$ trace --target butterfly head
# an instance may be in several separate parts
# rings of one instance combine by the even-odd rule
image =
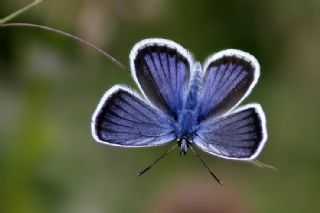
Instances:
[[[190,138],[188,137],[182,137],[182,138],[177,140],[178,143],[180,147],[180,155],[184,155],[186,154],[188,149],[192,142]]]

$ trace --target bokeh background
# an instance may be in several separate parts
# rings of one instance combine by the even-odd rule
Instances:
[[[35,213],[39,212],[80,213],[121,212],[144,213],[209,213],[216,212],[223,213],[318,212],[320,199],[320,93],[320,0],[249,1],[156,0],[46,0],[40,5],[17,18],[14,22],[31,22],[55,27],[87,39],[110,53],[128,66],[128,54],[134,44],[143,38],[156,37],[168,38],[176,41],[192,52],[198,60],[203,61],[209,54],[227,48],[237,48],[250,52],[258,58],[262,68],[259,82],[245,103],[257,102],[261,103],[267,115],[269,140],[258,160],[276,166],[276,171],[259,168],[250,163],[222,160],[204,153],[200,154],[216,174],[224,180],[225,184],[222,188],[214,181],[200,163],[190,154],[181,158],[177,149],[144,176],[136,177],[136,172],[143,169],[170,146],[140,149],[123,149],[95,143],[91,136],[90,125],[91,116],[103,93],[114,84],[121,83],[137,88],[129,74],[114,65],[94,51],[64,37],[48,32],[31,29],[0,29],[0,213]],[[0,0],[0,17],[5,16],[30,2],[26,0]]]

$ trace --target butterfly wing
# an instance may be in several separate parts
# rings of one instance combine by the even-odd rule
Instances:
[[[201,123],[194,139],[194,143],[203,150],[209,153],[223,158],[241,160],[250,160],[256,158],[262,149],[267,139],[266,126],[266,122],[264,112],[259,104],[249,104],[237,110],[230,114],[217,118],[212,118]]]
[[[260,74],[260,66],[256,59],[250,54],[237,50],[230,49],[219,52],[209,57],[205,63],[204,68],[205,72],[203,82],[203,89],[199,104],[199,121],[206,119],[208,117],[221,115],[229,111],[236,106],[249,94],[256,83]]]
[[[163,39],[146,39],[136,44],[133,48],[130,55],[131,67],[133,77],[147,99],[155,106],[167,114],[176,119],[178,113],[182,110],[185,93],[190,77],[190,68],[193,62],[191,55],[185,49],[175,42]]]
[[[154,146],[161,145],[171,141],[175,140],[170,118],[159,110],[152,107],[146,103],[130,90],[118,85],[116,85],[107,91],[101,100],[92,118],[92,134],[96,141],[111,145],[129,147]]]

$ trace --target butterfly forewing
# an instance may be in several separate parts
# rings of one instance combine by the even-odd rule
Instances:
[[[259,76],[259,64],[255,58],[247,53],[237,50],[225,50],[211,56],[205,64],[205,73],[203,83],[202,97],[199,104],[199,119],[200,121],[212,116],[216,117],[223,114],[238,105],[250,92],[253,87],[256,83]]]
[[[170,118],[162,113],[162,112],[150,106],[143,101],[136,95],[126,88],[116,85],[105,94],[93,116],[92,127],[92,132],[96,140],[103,143],[107,143],[113,145],[126,146],[130,147],[131,146],[151,146],[162,145],[175,139]]]
[[[230,114],[217,118],[211,118],[202,123],[199,128],[194,139],[195,144],[203,150],[212,154],[225,158],[243,160],[254,159],[260,152],[267,138],[265,116],[259,104],[251,104],[237,110]]]
[[[177,118],[178,114],[182,109],[183,105],[183,99],[189,83],[190,75],[190,70],[192,59],[186,50],[174,42],[163,39],[147,39],[135,45],[130,55],[132,74],[140,88],[150,102],[164,112],[172,117]]]

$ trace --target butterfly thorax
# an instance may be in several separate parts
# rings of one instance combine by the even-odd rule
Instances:
[[[195,115],[195,111],[187,110],[183,110],[183,111],[179,117],[178,122],[177,128],[176,129],[176,133],[179,139],[180,138],[184,137],[193,138],[193,135],[196,129],[195,127],[197,126]]]

